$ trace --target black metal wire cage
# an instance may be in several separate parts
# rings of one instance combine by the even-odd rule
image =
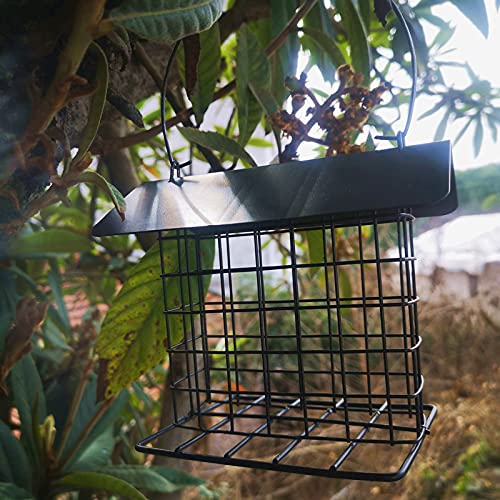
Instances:
[[[437,412],[434,406],[424,404],[420,357],[421,335],[418,327],[416,278],[412,223],[415,216],[447,214],[457,206],[449,142],[349,156],[190,177],[180,186],[164,181],[144,184],[127,197],[130,215],[123,223],[113,211],[93,229],[97,235],[150,231],[158,233],[161,258],[159,265],[163,289],[174,422],[137,445],[139,451],[201,461],[331,477],[387,481],[398,480],[409,470]],[[157,446],[157,439],[170,432],[174,443],[169,450]],[[304,454],[304,447],[329,445],[327,454]],[[382,457],[389,451],[393,464],[384,458],[368,465],[362,456]]]
[[[179,268],[172,272],[162,270],[168,330],[177,317],[182,326],[182,335],[176,339],[168,332],[168,356],[174,379],[172,384],[174,420],[171,430],[179,426],[194,431],[194,436],[170,451],[175,456],[304,473],[358,477],[361,473],[345,470],[349,456],[358,446],[368,444],[409,445],[410,450],[399,474],[404,472],[420,446],[435,414],[435,407],[423,406],[422,395],[424,380],[420,370],[418,325],[411,215],[401,213],[396,222],[398,254],[393,257],[383,256],[379,241],[381,228],[377,218],[355,225],[356,256],[342,256],[336,242],[346,237],[346,228],[336,226],[334,222],[311,226],[200,235],[186,231],[160,234],[161,246],[171,241],[176,245]],[[294,452],[310,441],[344,443],[345,447],[326,468],[313,468],[295,460]],[[323,259],[305,261],[298,249],[308,237],[318,231],[322,242]],[[222,457],[200,454],[203,440],[214,434],[226,435]],[[205,239],[215,244],[217,258],[208,269],[197,259],[188,260],[190,254],[199,256]],[[263,248],[276,237],[287,250],[275,255],[277,261],[264,262]],[[206,276],[217,277],[219,290],[207,300],[200,300]],[[268,441],[269,461],[250,459],[256,441]],[[170,279],[179,281],[182,300],[180,305],[167,297]],[[235,252],[245,247],[245,263],[234,267]],[[189,401],[187,412],[179,412],[177,402],[179,398]],[[306,288],[312,273],[319,286]],[[341,279],[348,281],[343,290]]]
[[[163,134],[171,169],[170,180],[146,183],[127,196],[127,218],[123,222],[115,209],[93,228],[96,236],[154,231],[158,233],[173,411],[173,424],[138,443],[138,451],[209,462],[339,478],[391,481],[403,478],[416,456],[436,414],[436,408],[423,402],[424,381],[420,363],[421,336],[418,327],[416,277],[412,222],[414,218],[452,213],[457,203],[450,142],[405,147],[414,107],[417,73],[415,52],[410,30],[396,1],[390,2],[407,36],[411,57],[412,86],[406,125],[397,135],[376,138],[397,141],[397,149],[181,178],[182,165],[173,158],[167,135],[164,98],[160,100]],[[163,87],[165,96],[169,72],[179,41],[169,55]],[[169,433],[169,450],[158,446],[158,438]],[[327,446],[327,453],[306,452],[312,447]]]

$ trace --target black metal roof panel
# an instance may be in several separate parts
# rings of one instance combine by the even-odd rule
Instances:
[[[384,213],[409,208],[416,217],[442,215],[452,212],[457,206],[457,200],[450,141],[422,145],[327,158],[293,162],[250,169],[239,170],[186,177],[181,187],[165,180],[145,183],[134,190],[126,197],[127,207],[125,221],[121,220],[115,208],[95,225],[92,233],[96,236],[102,236],[179,229],[233,230],[248,225],[306,221],[312,217],[333,216],[344,217],[355,214],[378,212]]]

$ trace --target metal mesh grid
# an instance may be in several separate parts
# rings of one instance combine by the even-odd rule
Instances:
[[[415,263],[411,215],[401,214],[388,223],[374,217],[346,226],[329,221],[310,225],[207,234],[182,231],[160,233],[161,263],[174,418],[174,424],[139,444],[139,450],[204,461],[321,475],[378,480],[394,480],[405,474],[419,449],[436,411],[422,402],[423,377],[420,370]],[[400,467],[379,473],[348,469],[349,458],[358,446],[406,446],[408,452]],[[312,467],[299,461],[295,452],[310,442],[346,443],[330,463]],[[146,446],[164,432],[175,432],[175,428],[191,429],[193,437],[168,450]],[[224,436],[221,453],[209,454],[199,443],[216,435]],[[256,459],[251,452],[265,440],[270,456],[265,460]],[[394,246],[389,253],[382,243],[389,239]],[[208,249],[215,247],[214,261],[207,258]],[[209,281],[211,293],[204,294]]]

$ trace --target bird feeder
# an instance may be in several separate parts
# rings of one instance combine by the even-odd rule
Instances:
[[[122,221],[116,210],[109,212],[92,230],[95,236],[150,232],[157,234],[160,250],[158,272],[163,293],[173,418],[171,425],[142,440],[135,448],[141,452],[212,463],[347,479],[394,481],[405,475],[421,447],[436,414],[435,406],[425,403],[420,351],[423,340],[418,324],[418,303],[413,236],[414,218],[445,215],[458,207],[450,142],[404,146],[406,130],[397,136],[399,148],[186,177],[181,182],[172,175],[181,167],[174,160],[171,179],[145,183],[128,194],[126,219]],[[316,251],[305,251],[304,242],[314,235]],[[264,247],[278,242],[283,252],[270,252]],[[161,447],[157,442],[168,433],[169,448]]]
[[[96,236],[150,232],[157,233],[161,252],[158,270],[163,287],[173,408],[173,424],[138,443],[138,451],[207,462],[351,479],[396,480],[406,473],[429,431],[437,409],[424,403],[420,355],[422,339],[418,326],[415,262],[412,225],[414,218],[448,214],[458,206],[449,141],[359,154],[187,177],[180,186],[166,180],[145,183],[127,195],[127,216],[123,222],[114,209],[93,228]],[[388,444],[397,457],[405,456],[400,465],[381,472],[346,469],[350,455],[370,447],[386,451]],[[301,463],[300,449],[312,442],[331,445],[338,452],[330,464]],[[278,235],[288,250],[288,257],[266,262],[263,246]],[[167,449],[153,445],[163,433],[178,433],[181,428],[194,434]],[[314,233],[321,241],[320,257],[309,257],[299,249],[306,235]],[[290,286],[278,298],[267,295],[277,273],[285,275]],[[349,234],[357,255],[340,256],[339,234]],[[207,453],[202,441],[210,442],[212,435],[223,435],[223,448],[216,453]],[[381,246],[381,233],[391,232],[397,251],[387,254]],[[320,285],[313,293],[300,286],[305,272],[313,275]],[[255,443],[268,441],[270,454],[267,458],[251,456]],[[218,278],[219,294],[203,295],[208,279]],[[181,304],[168,295],[170,282],[176,281],[180,289]],[[202,251],[212,244],[217,258],[208,263]],[[305,318],[323,318],[318,330],[312,331]],[[234,283],[244,281],[247,293],[239,298]],[[172,338],[172,323],[180,322],[182,334]],[[287,316],[288,329],[271,327]],[[246,256],[242,265],[233,264],[243,248]],[[179,263],[175,269],[165,267],[166,257]],[[249,317],[255,319],[251,330],[244,327]],[[351,291],[340,282],[349,275]]]

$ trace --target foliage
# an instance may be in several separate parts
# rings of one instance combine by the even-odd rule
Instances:
[[[98,394],[99,400],[103,397],[110,398],[137,379],[146,372],[162,362],[165,356],[164,349],[166,338],[165,323],[163,317],[164,304],[163,289],[158,273],[158,266],[160,259],[160,247],[156,243],[132,269],[125,284],[114,300],[104,320],[96,347],[101,363],[101,373],[105,389],[104,394]],[[196,262],[195,248],[191,241],[188,248],[181,247],[181,251],[177,253],[177,241],[170,239],[163,243],[163,274],[188,270],[187,262]],[[165,292],[174,304],[181,304],[182,290],[183,285],[179,279],[164,279]],[[169,326],[171,338],[175,342],[179,341],[183,331],[182,316],[169,317]],[[215,248],[213,244],[204,241],[200,244],[202,265],[207,266],[213,261]],[[193,301],[199,301],[197,286],[193,286]],[[205,295],[208,290],[209,281],[205,280]]]
[[[283,139],[268,118],[280,108],[290,113],[300,94],[283,84],[296,85],[299,48],[310,58],[306,71],[316,65],[334,93],[339,91],[335,74],[347,63],[365,78],[356,88],[390,88],[391,97],[383,104],[390,109],[408,104],[408,90],[390,82],[408,69],[406,41],[385,0],[337,0],[327,9],[322,1],[306,0],[295,10],[295,3],[272,0],[203,0],[169,1],[138,0],[6,1],[0,7],[0,77],[2,122],[0,126],[0,346],[0,495],[12,498],[44,498],[76,491],[141,498],[145,492],[167,493],[200,481],[159,465],[145,468],[143,459],[132,451],[133,442],[154,430],[161,412],[159,394],[169,371],[163,357],[164,331],[158,273],[158,246],[146,237],[125,236],[95,240],[90,231],[96,217],[112,206],[126,218],[125,196],[138,182],[167,177],[167,160],[160,134],[159,107],[156,100],[170,43],[184,38],[166,94],[168,129],[179,125],[183,137],[175,154],[188,154],[216,171],[257,164],[245,147],[272,149],[280,157]],[[437,127],[438,138],[446,134],[448,122],[458,120],[465,124],[459,139],[473,126],[475,151],[480,151],[485,126],[496,137],[500,120],[497,91],[461,62],[453,63],[471,74],[468,88],[449,90],[442,75],[444,48],[454,30],[433,14],[430,1],[422,0],[402,5],[416,42],[420,67],[419,87],[436,101],[431,114],[444,109],[445,117]],[[483,2],[452,1],[486,35],[488,26]],[[392,124],[373,111],[366,122],[365,131],[392,132]],[[351,130],[341,140],[353,151],[367,139]],[[426,40],[422,26],[426,21],[441,29],[434,41]],[[352,93],[333,118],[343,120],[356,98]],[[310,252],[318,252],[318,239],[310,234],[304,242]],[[174,300],[179,297],[179,282],[164,280]],[[228,113],[214,113],[213,102],[221,100]],[[166,266],[183,266],[172,261],[166,244]],[[205,259],[213,259],[213,248],[205,248]],[[276,146],[262,136],[272,133]],[[341,277],[344,286],[349,286],[349,277]],[[217,132],[197,130],[202,125]],[[324,150],[333,143],[316,145]],[[96,394],[107,399],[96,403]]]
[[[123,2],[111,11],[103,23],[121,26],[146,38],[157,39],[170,43],[192,34],[198,33],[211,27],[221,14],[223,6],[223,0],[189,0],[173,2],[169,0],[133,0]]]
[[[137,488],[150,491],[171,492],[188,484],[197,485],[200,481],[187,475],[179,477],[176,472],[164,467],[147,468],[124,465],[110,465],[116,440],[120,440],[120,426],[115,423],[131,396],[125,391],[112,400],[99,404],[95,404],[96,378],[87,368],[83,373],[71,373],[80,377],[74,391],[66,379],[65,388],[58,385],[65,380],[52,377],[44,382],[47,388],[43,389],[41,377],[32,357],[29,353],[14,366],[8,379],[8,402],[17,408],[20,421],[20,439],[12,434],[13,419],[8,424],[0,420],[0,474],[1,490],[11,498],[50,498],[63,492],[84,491],[97,493],[102,491],[131,498],[146,498]],[[70,405],[64,404],[69,399]]]
[[[457,188],[461,210],[472,212],[477,212],[483,210],[492,210],[499,207],[500,203],[500,165],[493,164],[484,167],[457,172],[456,176]]]

